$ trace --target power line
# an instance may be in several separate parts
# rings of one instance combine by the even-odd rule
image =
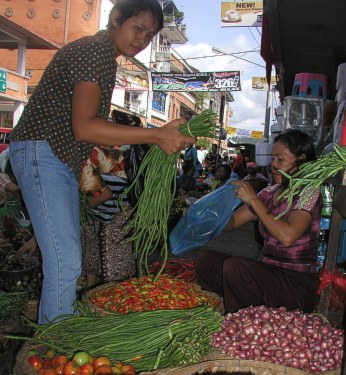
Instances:
[[[258,53],[261,51],[257,50],[250,50],[252,51],[248,51],[229,53],[225,53],[221,55],[219,54],[208,55],[204,56],[200,56],[184,58],[177,58],[164,60],[147,62],[147,64],[161,63],[164,62],[181,61],[210,58],[213,57],[218,57],[226,55],[228,55],[232,56],[238,54],[244,54],[256,52]],[[236,58],[241,59],[255,65],[265,68],[265,66],[260,65],[249,60],[244,59],[240,57],[236,57]],[[136,63],[130,62],[132,63],[119,64],[118,66],[136,65]]]

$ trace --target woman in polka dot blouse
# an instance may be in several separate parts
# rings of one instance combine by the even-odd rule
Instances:
[[[317,290],[319,283],[319,279],[316,267],[319,242],[320,223],[322,204],[321,194],[318,189],[301,207],[303,197],[297,196],[293,199],[293,203],[284,215],[280,219],[275,219],[279,214],[285,212],[288,205],[287,198],[279,198],[281,193],[286,189],[288,182],[278,170],[281,170],[291,175],[298,169],[301,164],[315,159],[315,151],[313,141],[309,135],[297,130],[289,130],[275,138],[272,153],[272,174],[275,181],[274,185],[266,187],[257,194],[248,182],[235,181],[237,195],[245,204],[235,211],[225,229],[232,230],[248,222],[259,219],[259,229],[264,241],[263,252],[263,259],[259,261],[238,257],[229,257],[223,253],[207,250],[200,250],[196,262],[196,268],[197,278],[202,287],[219,294],[223,297],[226,312],[234,312],[241,308],[247,307],[251,305],[264,305],[276,307],[284,306],[288,309],[298,309],[308,312],[313,311],[317,298]]]
[[[161,7],[156,0],[118,0],[110,13],[107,30],[100,31],[93,36],[85,37],[67,44],[56,53],[43,75],[12,134],[10,148],[11,163],[30,215],[37,241],[42,253],[44,278],[40,301],[38,322],[42,324],[53,319],[58,315],[73,313],[73,306],[76,296],[76,283],[81,271],[81,255],[78,182],[83,164],[96,144],[108,146],[128,144],[158,144],[168,155],[183,149],[197,140],[193,137],[187,137],[180,134],[179,127],[185,120],[176,120],[160,128],[151,129],[116,125],[108,121],[112,94],[115,83],[117,64],[115,59],[121,55],[133,57],[148,46],[153,37],[163,26],[163,16]]]

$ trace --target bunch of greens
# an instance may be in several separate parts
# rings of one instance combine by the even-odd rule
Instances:
[[[163,270],[168,257],[168,223],[176,190],[176,185],[177,165],[179,156],[179,152],[169,156],[156,145],[151,147],[145,156],[141,164],[136,177],[132,183],[124,193],[125,196],[133,189],[135,194],[139,191],[139,184],[140,178],[144,176],[144,189],[139,196],[137,203],[134,209],[134,214],[127,227],[131,234],[130,240],[134,242],[135,251],[139,260],[139,271],[141,277],[144,273],[143,267],[149,275],[148,260],[150,255],[160,247],[160,254],[163,258],[163,265],[161,271],[157,274],[157,278]],[[206,110],[201,113],[180,127],[180,131],[183,135],[212,138],[216,138],[216,115],[210,110]]]
[[[337,175],[338,173],[346,168],[346,147],[341,147],[336,144],[334,144],[333,152],[321,156],[315,160],[310,162],[304,163],[296,173],[291,176],[280,170],[280,173],[289,180],[289,186],[280,194],[279,199],[287,196],[288,204],[286,210],[275,218],[280,218],[288,211],[292,204],[294,198],[298,195],[303,198],[300,204],[300,208],[304,205],[309,198],[317,191],[326,180]]]

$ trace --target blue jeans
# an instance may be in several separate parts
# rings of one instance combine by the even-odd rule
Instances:
[[[38,323],[43,324],[62,314],[73,314],[73,304],[76,298],[76,292],[77,280],[81,272],[81,250],[79,204],[79,189],[77,180],[73,170],[54,155],[48,143],[44,141],[13,141],[10,145],[10,157],[12,168],[16,178],[31,219],[35,236],[42,254],[43,283],[39,307]]]

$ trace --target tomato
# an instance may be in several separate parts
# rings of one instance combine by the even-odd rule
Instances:
[[[28,358],[28,362],[35,371],[37,372],[41,369],[43,368],[43,363],[42,359],[38,356],[37,355],[33,355]]]
[[[63,375],[77,375],[81,374],[81,369],[79,365],[75,362],[74,361],[70,361],[65,364]]]
[[[65,355],[59,355],[55,357],[52,360],[52,366],[55,367],[56,367],[61,364],[65,364],[69,361],[67,356]]]
[[[52,350],[50,350],[46,352],[45,357],[53,358],[54,356],[54,354]]]
[[[78,352],[74,355],[73,360],[74,361],[80,366],[81,366],[90,362],[90,357],[88,353],[83,351],[79,352]]]
[[[92,364],[88,363],[81,365],[81,374],[84,375],[89,375],[94,373],[93,371],[93,367]]]
[[[64,370],[65,364],[60,364],[58,365],[54,368],[56,375],[62,375],[64,374]]]
[[[43,369],[42,375],[56,375],[56,374],[55,370],[51,369]],[[39,374],[41,375],[41,373]]]
[[[104,356],[100,356],[100,357],[95,358],[93,365],[94,370],[95,370],[100,366],[104,365],[109,366],[111,365],[110,359],[108,357]]]
[[[94,374],[97,375],[114,375],[112,368],[108,365],[101,365],[95,370]]]
[[[112,368],[114,375],[118,375],[122,374],[121,368],[117,367],[118,366],[113,366]]]
[[[44,369],[45,368],[49,368],[53,367],[52,364],[52,358],[48,357],[46,357],[42,359]]]
[[[126,374],[135,373],[135,369],[132,365],[126,364],[122,366],[121,370],[123,374]]]
[[[121,361],[117,361],[115,364],[116,367],[120,368],[125,364]]]

